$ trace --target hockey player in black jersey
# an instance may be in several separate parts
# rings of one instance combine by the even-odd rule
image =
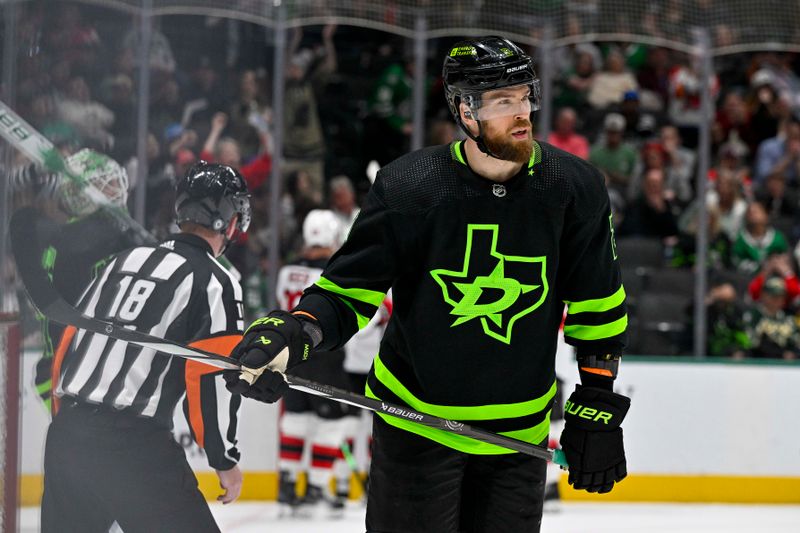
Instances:
[[[204,450],[210,466],[215,469],[224,493],[217,498],[227,504],[238,498],[242,482],[236,433],[240,396],[227,392],[217,367],[173,357],[69,326],[56,347],[54,362],[54,418],[49,428],[45,450],[41,527],[44,533],[106,533],[115,520],[125,532],[219,532],[182,448],[171,434],[174,412],[180,401],[195,442]],[[85,290],[78,306],[83,314],[224,355],[240,340],[243,326],[241,286],[217,260],[236,232],[247,230],[251,215],[247,187],[241,175],[230,167],[200,162],[177,185],[175,210],[180,231],[159,244],[135,247],[114,256]]]
[[[230,389],[269,402],[283,392],[275,374],[315,356],[310,348],[329,350],[343,345],[375,312],[385,293],[392,287],[395,307],[367,382],[366,395],[536,444],[546,444],[555,385],[554,358],[560,321],[566,304],[565,339],[576,348],[582,382],[566,402],[565,427],[560,440],[569,464],[569,482],[577,489],[606,493],[627,474],[620,424],[628,409],[629,399],[611,391],[625,340],[627,316],[608,197],[601,174],[584,161],[532,138],[531,114],[539,106],[539,86],[530,57],[506,38],[488,37],[462,41],[449,50],[442,69],[449,108],[469,139],[413,152],[382,168],[346,241],[291,313],[276,311],[252,324],[234,352],[244,369],[226,374]],[[545,472],[544,461],[490,444],[380,414],[375,419],[366,526],[369,532],[536,532],[540,529]]]
[[[32,164],[15,170],[10,179],[20,204],[11,217],[39,226],[37,231],[43,238],[39,249],[29,248],[27,252],[34,253],[44,266],[60,295],[71,304],[77,303],[82,291],[113,254],[134,246],[145,244],[141,235],[128,227],[122,227],[117,219],[94,203],[64,176]],[[128,194],[128,179],[125,171],[118,163],[104,155],[85,148],[67,158],[67,165],[103,193],[111,206],[124,209]],[[51,375],[54,347],[64,330],[64,326],[37,315],[42,327],[43,353],[36,366],[35,379],[36,391],[49,411],[51,407],[52,384]]]

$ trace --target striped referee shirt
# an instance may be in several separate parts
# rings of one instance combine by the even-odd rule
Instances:
[[[210,467],[225,471],[238,463],[239,453],[236,447],[237,412],[242,399],[227,390],[219,369],[202,363],[169,356],[105,336],[70,327],[65,332],[57,349],[54,362],[54,390],[57,398],[71,398],[82,402],[100,404],[121,411],[151,418],[157,424],[171,429],[174,412],[179,401],[183,400],[183,409],[196,442],[206,452]],[[242,292],[239,282],[213,258],[211,248],[205,240],[193,234],[176,234],[157,246],[137,247],[118,254],[87,288],[78,305],[84,314],[156,336],[221,354],[227,355],[240,339],[243,327]]]

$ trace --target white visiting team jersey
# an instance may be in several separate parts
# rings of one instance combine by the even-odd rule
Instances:
[[[320,277],[323,271],[319,268],[297,265],[288,265],[281,268],[278,276],[277,287],[277,300],[281,309],[288,311],[294,308],[299,301],[303,293],[304,289],[316,282]]]

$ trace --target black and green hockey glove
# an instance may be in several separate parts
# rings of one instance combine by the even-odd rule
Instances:
[[[630,398],[603,389],[578,385],[566,403],[564,413],[565,426],[560,439],[560,443],[569,465],[568,483],[575,488],[600,493],[610,492],[615,484],[625,478],[627,473],[622,430],[620,425],[630,406]]]
[[[312,347],[311,335],[303,328],[302,321],[290,313],[282,311],[273,311],[266,316],[255,320],[246,331],[241,341],[234,349],[231,356],[242,364],[240,371],[229,371],[224,374],[228,389],[232,392],[267,403],[274,403],[289,389],[283,374],[287,370],[306,360]]]

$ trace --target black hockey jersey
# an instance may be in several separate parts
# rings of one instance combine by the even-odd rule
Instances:
[[[531,159],[517,175],[502,184],[487,180],[471,171],[461,142],[415,151],[381,169],[344,246],[334,255],[319,281],[306,291],[297,308],[318,317],[323,331],[322,350],[340,346],[370,319],[391,286],[394,297],[394,310],[367,382],[367,396],[402,404],[433,415],[462,422],[537,444],[548,435],[551,404],[555,391],[554,355],[565,304],[569,307],[564,329],[566,340],[585,354],[622,353],[627,317],[607,192],[600,172],[582,160],[546,144],[535,142]],[[480,454],[511,453],[506,449],[384,415],[387,422],[465,452]]]

